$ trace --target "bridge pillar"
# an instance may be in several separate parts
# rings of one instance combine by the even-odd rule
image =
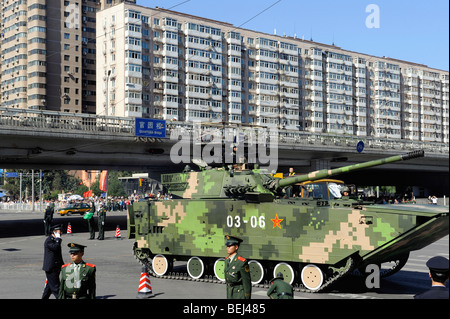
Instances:
[[[312,171],[327,169],[331,169],[330,160],[322,159],[317,159],[315,160],[311,160],[311,167]]]

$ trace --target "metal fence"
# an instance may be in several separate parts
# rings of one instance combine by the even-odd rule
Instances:
[[[134,137],[135,131],[135,118],[97,116],[96,115],[20,109],[0,108],[0,128],[7,127],[19,130],[30,130],[43,129],[67,132],[92,132],[113,134]],[[411,150],[422,149],[429,153],[449,155],[449,143],[412,141],[404,139],[394,139],[321,133],[314,133],[281,129],[276,131],[278,138],[278,144],[287,146],[306,145],[311,147],[324,148],[334,147],[345,148],[355,148],[359,141],[363,141],[368,148],[382,152],[392,150]],[[257,128],[245,127],[237,124],[201,123],[199,127],[202,131],[201,139],[216,132],[223,135],[225,129],[244,131],[250,129],[264,131],[269,134],[274,132],[269,128]],[[194,127],[199,124],[176,121],[167,121],[167,137],[173,132],[190,135],[194,142]]]
[[[0,211],[22,212],[44,212],[46,208],[47,204],[45,203],[35,202],[34,205],[34,209],[33,207],[33,203],[22,203],[4,202],[0,202]],[[55,205],[55,210],[59,208],[60,208],[61,204],[57,203]]]

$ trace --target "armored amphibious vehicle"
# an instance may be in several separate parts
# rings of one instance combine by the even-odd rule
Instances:
[[[162,183],[174,197],[170,200],[137,202],[128,210],[128,237],[135,238],[134,249],[135,256],[156,276],[164,276],[171,272],[174,261],[187,261],[187,270],[190,277],[196,279],[213,275],[220,281],[224,280],[225,235],[237,236],[244,240],[240,248],[240,254],[248,258],[253,284],[258,284],[282,272],[286,281],[302,286],[311,291],[319,291],[358,268],[363,271],[367,265],[387,263],[394,265],[383,274],[389,275],[401,269],[406,262],[411,251],[418,250],[449,234],[448,208],[429,205],[378,205],[343,196],[336,191],[336,184],[324,179],[347,172],[363,169],[404,160],[411,160],[424,156],[423,150],[410,153],[329,170],[322,170],[303,175],[279,179],[257,169],[250,170],[243,167],[214,168],[200,167],[195,171],[187,170],[181,173],[162,175]],[[308,183],[310,192],[308,197],[284,198],[283,188],[295,184],[317,181],[315,188]]]

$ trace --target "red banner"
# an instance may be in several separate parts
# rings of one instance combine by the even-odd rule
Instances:
[[[92,197],[93,195],[93,191],[91,190],[88,191],[83,193],[83,197],[86,198]]]
[[[99,189],[105,192],[107,192],[107,179],[108,171],[102,171],[100,177],[99,185]]]

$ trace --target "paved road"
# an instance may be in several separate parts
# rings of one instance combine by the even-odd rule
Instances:
[[[0,299],[39,299],[44,286],[45,276],[41,269],[43,260],[43,243],[46,237],[40,234],[33,234],[29,236],[24,236],[22,226],[26,222],[27,228],[37,228],[37,233],[43,230],[41,214],[0,213]],[[121,227],[122,239],[115,239],[115,228],[117,220],[122,220],[126,218],[124,212],[110,214],[110,230],[106,231],[104,241],[88,240],[88,233],[81,229],[82,224],[77,222],[85,223],[80,217],[57,217],[64,221],[73,218],[75,222],[72,235],[63,234],[63,256],[65,261],[69,262],[67,243],[76,242],[87,246],[85,253],[85,261],[95,264],[97,268],[97,299],[136,299],[141,271],[141,266],[135,259],[132,253],[133,240],[126,239],[126,227]],[[449,257],[449,236],[448,236],[422,250],[411,253],[410,259],[402,271],[381,281],[380,289],[367,290],[363,281],[356,279],[350,279],[337,286],[330,292],[317,294],[305,293],[296,293],[295,299],[411,299],[413,295],[427,289],[429,285],[429,281],[425,262],[433,256],[438,255]],[[190,281],[158,279],[151,277],[151,283],[154,295],[153,299],[225,299],[225,286],[221,284],[202,283]],[[254,288],[252,299],[267,300],[266,289]]]

